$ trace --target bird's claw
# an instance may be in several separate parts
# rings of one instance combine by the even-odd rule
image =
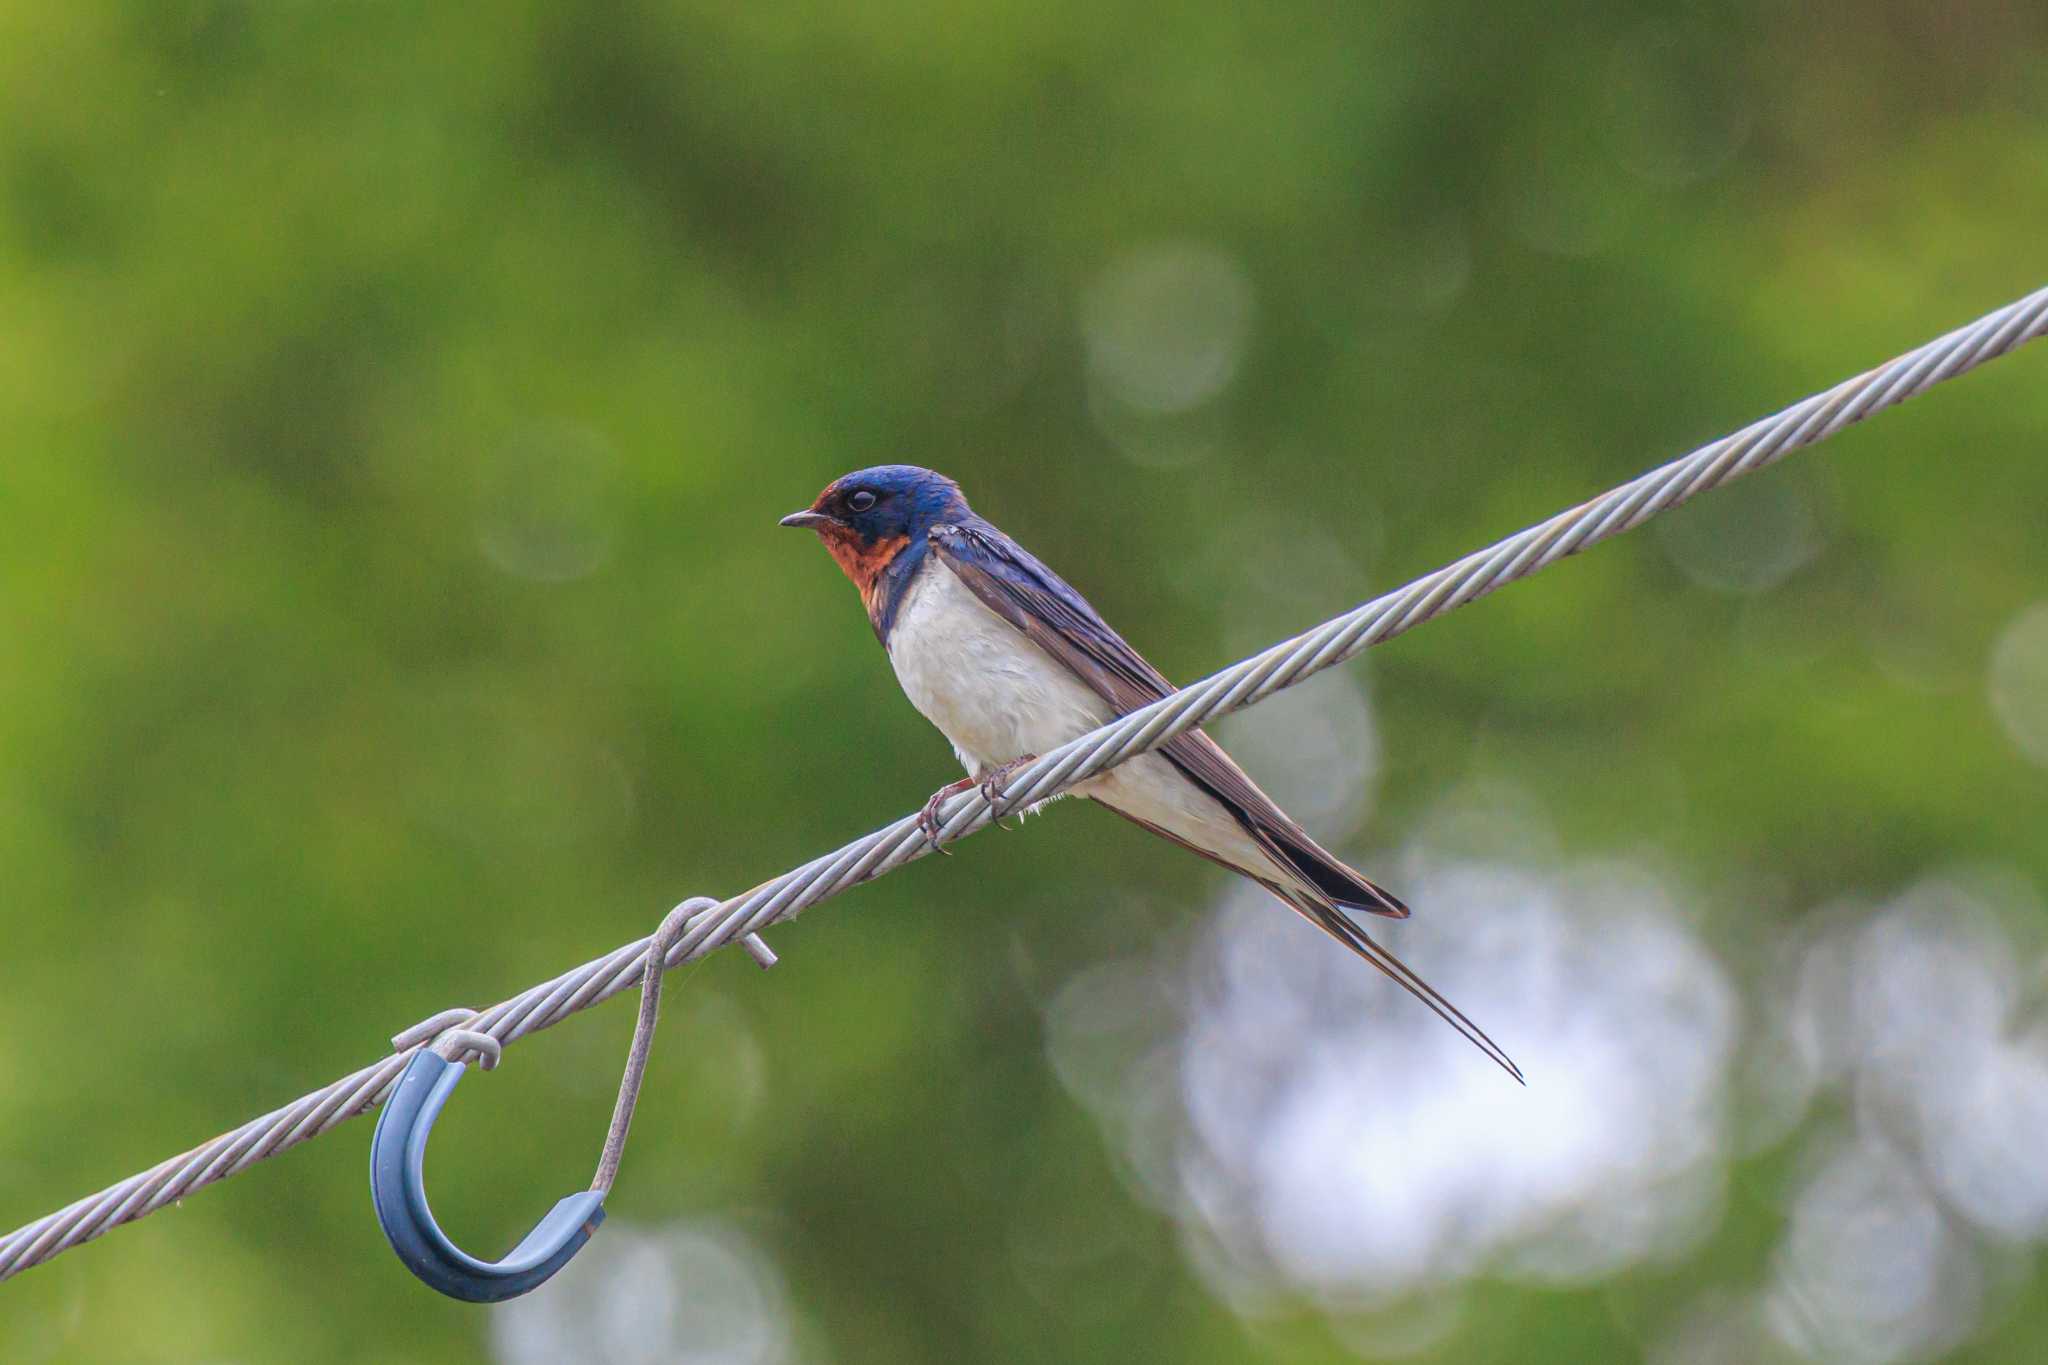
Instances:
[[[939,843],[940,828],[937,816],[939,806],[949,797],[967,791],[976,785],[973,778],[964,778],[941,787],[931,795],[917,816],[917,826],[935,850],[950,855],[950,851]]]
[[[1017,771],[1036,760],[1037,754],[1026,754],[1003,763],[979,782],[979,791],[993,808],[1002,797],[1008,780]],[[1001,826],[999,818],[996,823]]]
[[[917,827],[934,849],[943,853],[951,853],[940,844],[940,827],[938,812],[940,805],[950,797],[976,788],[992,807],[1001,799],[1007,780],[1018,770],[1036,759],[1036,755],[1027,754],[1003,763],[980,779],[969,777],[947,784],[932,794],[916,817]]]

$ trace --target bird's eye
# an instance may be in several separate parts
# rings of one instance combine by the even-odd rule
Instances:
[[[873,507],[877,501],[876,496],[873,492],[866,490],[858,490],[851,494],[846,502],[850,509],[857,513],[865,512]]]

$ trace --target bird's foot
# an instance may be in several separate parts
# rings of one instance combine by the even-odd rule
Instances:
[[[1018,771],[1036,760],[1038,756],[1034,754],[1024,754],[1002,764],[981,779],[979,789],[984,798],[993,806],[1002,798],[1008,779]]]
[[[951,854],[939,844],[940,827],[937,816],[938,808],[949,797],[968,791],[976,786],[976,779],[969,777],[947,784],[933,793],[917,816],[917,826],[936,851]]]

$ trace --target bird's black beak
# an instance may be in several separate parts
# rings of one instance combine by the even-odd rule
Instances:
[[[794,528],[811,528],[830,522],[832,518],[815,510],[807,509],[786,516],[779,521],[780,526]]]

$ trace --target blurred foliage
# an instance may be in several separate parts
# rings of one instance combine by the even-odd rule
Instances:
[[[485,1004],[648,930],[683,895],[737,891],[910,809],[956,772],[945,746],[903,700],[848,590],[816,547],[772,524],[844,469],[888,459],[935,465],[1075,582],[1170,675],[1192,677],[2039,286],[2048,198],[2048,21],[2035,5],[1280,6],[519,4],[12,3],[0,7],[0,807],[1,1225],[11,1228],[362,1064],[395,1029],[453,1003]],[[1983,679],[1995,638],[2048,583],[2048,357],[2004,361],[1767,476],[1380,650],[1367,663],[1383,752],[1374,811],[1347,846],[1368,867],[1454,785],[1501,777],[1534,792],[1572,855],[1650,850],[1694,891],[1700,930],[1738,969],[1750,932],[1854,891],[1881,896],[1944,862],[1997,860],[2048,886],[2047,777],[2002,731]],[[1308,1298],[1241,1317],[1190,1264],[1173,1218],[1132,1195],[1118,1153],[1046,1065],[1041,1009],[1066,978],[1197,919],[1220,874],[1093,810],[1063,805],[1021,834],[989,834],[774,931],[774,973],[727,953],[679,976],[613,1212],[631,1224],[708,1217],[740,1229],[778,1265],[800,1356],[851,1361],[1349,1359],[1355,1348]],[[370,1218],[360,1122],[0,1288],[0,1358],[35,1361],[488,1359],[490,1315],[440,1301],[403,1274]],[[436,1140],[439,1211],[470,1247],[504,1247],[594,1160],[630,1021],[616,1006],[533,1039],[464,1093]],[[1483,1274],[1427,1359],[1614,1359],[1641,1353],[1696,1288],[1758,1282],[1772,1257],[1795,1148],[1781,1143],[1735,1161],[1725,1210],[1685,1259],[1548,1290]],[[1096,1275],[1022,1284],[1011,1229],[1050,1210],[1122,1248]],[[2048,1283],[2030,1270],[1957,1358],[2019,1361],[2048,1330]],[[1193,390],[1115,388],[1119,355],[1174,345],[1189,333]]]

